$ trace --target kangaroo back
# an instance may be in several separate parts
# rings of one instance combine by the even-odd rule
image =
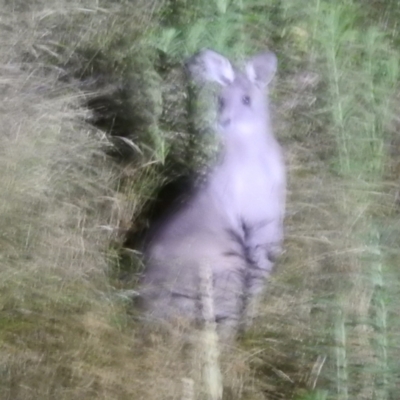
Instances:
[[[199,318],[201,309],[200,276],[204,268],[209,268],[212,275],[215,318],[223,332],[234,333],[243,322],[246,326],[253,319],[258,301],[266,279],[281,248],[283,237],[283,221],[285,205],[285,170],[280,147],[272,133],[269,111],[267,86],[275,74],[277,63],[274,53],[262,53],[247,61],[243,72],[235,69],[229,60],[212,50],[204,50],[188,60],[186,66],[195,82],[202,85],[208,82],[216,82],[220,87],[217,99],[217,119],[215,123],[215,131],[222,144],[218,160],[211,169],[205,182],[193,192],[188,201],[159,225],[145,251],[146,269],[142,289],[143,305],[149,316],[156,318],[187,317],[191,319]]]

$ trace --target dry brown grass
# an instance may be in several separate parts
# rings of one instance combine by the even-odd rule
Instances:
[[[180,398],[183,392],[182,379],[193,379],[196,399],[203,391],[199,379],[203,362],[196,358],[200,351],[183,349],[180,331],[167,338],[154,333],[145,341],[140,332],[126,315],[124,302],[116,297],[108,279],[112,253],[108,250],[110,241],[118,239],[123,224],[132,215],[134,206],[127,201],[127,193],[116,193],[117,180],[129,171],[121,172],[103,152],[110,144],[104,134],[95,130],[83,121],[89,113],[82,107],[84,96],[74,83],[60,83],[60,70],[47,63],[45,55],[51,53],[51,43],[42,24],[65,24],[80,10],[60,1],[60,9],[49,8],[46,3],[11,11],[7,15],[10,19],[1,31],[6,39],[2,42],[0,115],[2,122],[0,130],[1,149],[0,170],[1,237],[0,306],[1,382],[0,398],[5,399],[133,399],[157,399]],[[244,371],[233,374],[235,364],[229,363],[233,386]],[[82,11],[83,21],[92,10],[88,8]]]

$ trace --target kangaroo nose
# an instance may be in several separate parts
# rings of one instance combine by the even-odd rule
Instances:
[[[220,120],[220,125],[224,128],[228,127],[229,126],[231,122],[231,118],[225,118]]]

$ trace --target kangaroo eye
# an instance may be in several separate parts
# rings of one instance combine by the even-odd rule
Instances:
[[[222,111],[225,106],[225,101],[222,97],[218,97],[218,107],[219,111]]]
[[[250,96],[246,95],[245,94],[242,98],[242,103],[245,105],[250,105],[251,101]]]

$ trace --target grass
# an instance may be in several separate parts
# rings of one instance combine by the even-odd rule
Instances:
[[[0,399],[220,399],[220,371],[222,375],[224,399],[395,399],[399,388],[399,296],[398,149],[398,97],[400,35],[397,21],[400,7],[396,1],[321,0],[215,1],[96,1],[29,2],[15,1],[3,4],[0,28],[0,117]],[[172,327],[170,335],[146,330],[133,315],[128,293],[134,288],[139,268],[133,250],[126,248],[131,232],[141,232],[146,223],[146,209],[164,183],[190,174],[208,162],[214,144],[207,141],[207,112],[198,120],[191,120],[192,98],[188,98],[181,65],[183,59],[203,47],[211,47],[239,60],[268,46],[277,53],[281,66],[272,92],[275,131],[285,150],[289,175],[285,252],[269,285],[262,311],[253,329],[230,349],[200,345],[206,341],[214,343],[212,323],[192,346],[183,346],[184,327]]]

